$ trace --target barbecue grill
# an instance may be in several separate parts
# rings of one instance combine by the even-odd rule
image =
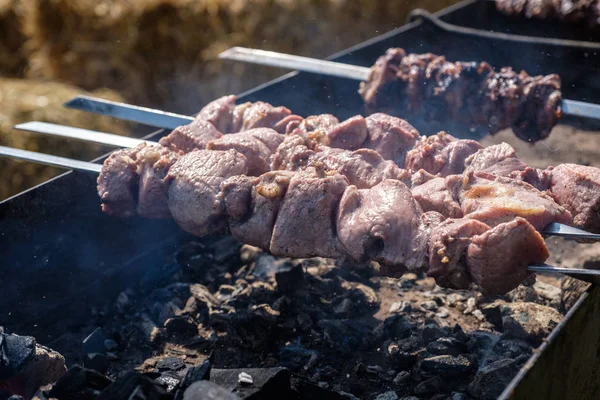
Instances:
[[[86,317],[90,307],[111,299],[133,282],[148,287],[158,284],[169,272],[168,256],[179,246],[192,239],[172,222],[135,218],[124,220],[108,217],[99,208],[94,174],[68,172],[48,182],[0,203],[3,282],[0,297],[0,325],[8,325],[15,331],[35,335],[41,343],[51,341],[59,331],[68,330]],[[584,41],[600,40],[587,32],[567,31],[552,23],[534,24],[529,21],[498,16],[493,10],[494,2],[469,0],[437,13],[440,20],[457,25],[534,36],[526,41],[487,38],[444,30],[430,20],[419,18],[395,30],[331,57],[335,61],[367,67],[389,47],[402,47],[411,52],[432,52],[446,55],[448,59],[484,59],[497,68],[508,65],[537,74],[558,73],[561,77],[564,97],[600,104],[600,52],[589,48],[542,43],[534,37],[547,37],[549,32],[556,38]],[[586,291],[541,348],[529,361],[503,394],[502,398],[596,398],[600,392],[597,350],[600,346],[600,291],[594,287]],[[363,112],[363,101],[356,92],[356,83],[345,79],[304,73],[291,73],[239,96],[242,101],[261,101],[285,105],[301,115],[332,113],[341,119]],[[472,132],[407,117],[423,135],[445,130],[460,138],[479,138]],[[573,125],[579,129],[600,130],[600,122],[588,119],[564,118],[561,122]],[[157,131],[145,138],[156,140],[169,132]]]

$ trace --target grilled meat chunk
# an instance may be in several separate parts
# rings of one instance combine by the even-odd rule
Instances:
[[[210,123],[219,131],[225,133],[231,132],[233,120],[233,111],[235,107],[236,96],[232,95],[228,95],[219,98],[207,104],[206,106],[202,108],[198,114],[197,119],[203,120]]]
[[[199,116],[190,124],[181,126],[175,129],[168,135],[159,140],[160,144],[174,151],[185,153],[187,153],[195,149],[203,149],[209,141],[221,138],[223,136],[213,124],[203,119]]]
[[[376,113],[367,117],[366,121],[368,132],[368,139],[364,142],[363,147],[375,150],[385,159],[394,161],[398,166],[404,166],[407,151],[413,147],[420,136],[417,130],[406,121],[386,114]]]
[[[208,143],[206,147],[207,150],[219,150],[221,151],[233,149],[244,155],[248,161],[248,174],[256,176],[269,171],[269,161],[272,154],[283,141],[284,136],[269,128],[257,128],[234,134],[229,134]]]
[[[443,176],[462,173],[465,167],[464,164],[466,158],[483,148],[479,143],[473,140],[459,140],[444,132],[439,132],[438,134],[427,137],[423,137],[406,155],[405,168],[412,173],[422,169],[432,174]]]
[[[495,177],[491,174],[481,173],[472,173],[462,176],[454,176],[447,179],[447,186],[459,191],[457,196],[461,205],[462,210],[465,217],[479,220],[493,227],[502,223],[510,221],[518,217],[522,217],[532,224],[534,228],[540,230],[552,222],[564,223],[568,224],[571,220],[571,213],[558,204],[549,196],[539,191],[529,184],[518,180],[502,177]]]
[[[235,176],[224,181],[221,186],[221,192],[229,219],[229,226],[233,236],[244,243],[266,249],[270,249],[271,238],[281,203],[287,191],[291,179],[295,173],[288,171],[275,171],[264,174],[259,177]]]
[[[437,177],[417,186],[413,187],[411,191],[414,198],[420,205],[424,211],[435,211],[448,218],[461,218],[463,214],[458,198],[457,193],[449,189],[445,178],[441,177]]]
[[[366,140],[369,134],[366,119],[359,115],[348,119],[331,127],[327,130],[328,144],[332,147],[349,150],[355,150],[365,146],[362,145]]]
[[[561,115],[561,103],[560,80],[557,75],[539,76],[532,77],[523,72],[518,73],[509,68],[503,68],[497,73],[488,63],[466,62],[449,62],[444,57],[429,53],[425,54],[406,54],[404,50],[397,48],[390,48],[376,61],[366,82],[362,82],[359,90],[368,110],[395,109],[403,109],[420,113],[427,119],[459,121],[471,127],[484,127],[494,133],[502,129],[511,128],[519,138],[528,141],[536,141],[547,137]]]
[[[139,191],[137,209],[137,213],[141,216],[154,219],[171,217],[171,213],[168,206],[168,200],[164,180],[171,166],[180,158],[179,154],[174,152],[167,148],[160,145],[154,146],[145,146],[138,152],[136,162],[138,166],[137,170],[139,175]]]
[[[534,227],[523,218],[518,217],[513,220],[498,225],[488,231],[473,237],[467,251],[466,263],[472,280],[481,287],[484,292],[491,295],[497,295],[506,293],[516,287],[528,277],[527,266],[543,263],[550,255],[542,237]]]
[[[597,168],[573,164],[562,164],[549,170],[551,177],[550,192],[557,202],[570,211],[573,216],[573,224],[581,228],[596,233],[600,233],[600,170]]]
[[[477,220],[461,218],[462,219],[448,219],[442,222],[433,229],[429,243],[429,267],[427,274],[435,279],[437,284],[443,287],[447,287],[457,289],[466,289],[470,286],[472,279],[469,273],[466,263],[466,252],[474,236],[480,235],[491,229],[489,226]]]
[[[426,258],[428,237],[422,223],[422,211],[419,205],[415,202],[409,189],[404,183],[396,180],[386,180],[369,189],[358,189],[351,185],[344,194],[339,205],[337,231],[341,242],[347,254],[357,261],[375,260],[387,267],[388,271],[401,272],[407,270],[416,270],[423,267]]]
[[[551,1],[529,0],[495,0],[497,10],[509,16],[517,16],[521,15],[527,18],[532,18],[548,20],[557,20],[586,27],[589,29],[596,30],[600,27],[600,21],[597,19],[600,14],[600,3],[596,0],[555,0]]]
[[[186,231],[197,236],[203,236],[211,232],[217,231],[225,227],[226,223],[223,204],[219,195],[221,183],[227,178],[238,175],[242,175],[248,173],[248,161],[243,155],[233,150],[224,151],[206,150],[196,150],[181,157],[170,169],[165,179],[165,183],[168,188],[168,206],[175,221]]]
[[[231,132],[237,132],[244,131],[256,128],[273,128],[281,121],[291,115],[291,111],[285,107],[281,106],[277,107],[267,103],[258,101],[260,102],[248,103],[238,105],[234,108]]]
[[[97,179],[97,189],[101,200],[102,210],[109,215],[119,217],[129,217],[134,216],[136,212],[138,193],[138,179],[136,159],[140,148],[123,149],[114,151],[104,162],[100,173]]]
[[[308,169],[294,175],[290,180],[288,188],[283,198],[274,227],[269,250],[275,255],[282,255],[290,257],[312,257],[317,256],[335,258],[344,254],[337,237],[335,224],[337,207],[344,192],[348,186],[346,178],[338,174],[321,176],[313,170]]]

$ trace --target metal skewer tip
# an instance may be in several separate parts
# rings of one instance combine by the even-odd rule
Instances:
[[[10,147],[0,146],[0,156],[12,158],[20,160],[33,162],[51,166],[96,173],[100,173],[102,165],[89,162],[81,161],[47,154],[12,148]]]
[[[86,96],[80,95],[64,103],[64,107],[110,116],[116,118],[140,123],[141,124],[169,129],[174,129],[180,126],[188,124],[193,121],[192,117],[177,114],[143,107],[128,105],[124,108],[124,103],[117,102]]]

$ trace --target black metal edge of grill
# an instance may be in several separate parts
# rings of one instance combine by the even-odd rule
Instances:
[[[0,203],[0,246],[2,277],[0,287],[0,323],[22,333],[35,335],[42,344],[52,341],[52,326],[58,323],[67,331],[78,317],[85,318],[91,306],[114,299],[119,291],[136,283],[149,288],[159,284],[169,266],[169,258],[178,244],[193,239],[170,221],[156,221],[139,218],[123,219],[111,218],[101,212],[95,188],[95,176],[86,173],[68,172]],[[563,94],[568,98],[600,103],[600,76],[597,72],[600,55],[577,50],[549,48],[545,45],[509,43],[451,34],[423,21],[416,21],[329,57],[333,60],[368,66],[389,47],[403,47],[412,52],[432,52],[446,55],[449,60],[486,60],[495,67],[507,65],[536,74],[560,73],[563,83]],[[596,398],[599,390],[597,366],[600,361],[600,289],[594,288],[584,294],[543,346],[530,360],[500,398],[543,398],[547,399]],[[356,91],[356,82],[304,73],[290,73],[240,95],[240,101],[259,100],[284,105],[301,115],[332,113],[342,119],[363,112],[362,102]],[[434,14],[440,18],[458,25],[469,26],[481,14],[482,1],[467,0]],[[459,137],[478,137],[475,133],[453,126],[440,126],[409,115],[402,115],[426,135],[445,129]],[[600,130],[598,123],[573,119],[562,121],[583,129]],[[145,138],[156,139],[164,135],[166,131],[156,131]]]

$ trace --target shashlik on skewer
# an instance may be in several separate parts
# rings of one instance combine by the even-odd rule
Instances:
[[[426,117],[444,120],[453,118],[473,127],[478,126],[489,127],[491,134],[510,126],[521,139],[531,142],[546,138],[562,114],[567,114],[596,119],[600,118],[600,106],[571,100],[561,100],[560,81],[557,75],[532,77],[523,72],[517,73],[506,67],[497,72],[486,62],[448,62],[445,57],[432,54],[407,54],[401,49],[393,48],[388,50],[371,69],[357,66],[253,49],[234,47],[220,54],[220,58],[281,67],[359,80],[363,81],[360,91],[368,107],[386,107],[383,112],[401,105],[410,111],[419,110]]]
[[[509,16],[524,16],[527,18],[532,18],[548,20],[557,20],[574,24],[578,24],[588,28],[597,30],[600,26],[600,2],[593,0],[558,0],[550,1],[528,0],[514,1],[516,0],[495,0],[497,10]]]
[[[210,141],[210,149],[236,149],[253,161],[251,175],[267,172],[270,155],[272,169],[296,169],[312,165],[317,165],[340,172],[353,184],[360,188],[370,187],[386,178],[399,179],[414,186],[432,180],[416,191],[425,209],[439,210],[447,208],[454,211],[443,212],[445,216],[457,216],[461,212],[446,192],[443,176],[471,171],[485,172],[495,176],[517,178],[545,191],[556,192],[555,198],[573,214],[575,223],[595,232],[599,231],[600,219],[596,210],[599,202],[597,191],[600,179],[596,168],[567,164],[558,167],[552,180],[552,169],[542,170],[531,168],[517,158],[513,148],[505,144],[482,149],[480,143],[470,140],[458,140],[444,133],[424,138],[405,120],[383,114],[374,114],[366,118],[356,116],[340,123],[334,116],[325,114],[302,119],[283,107],[275,107],[263,102],[251,103],[235,106],[235,96],[226,96],[207,104],[191,124],[179,127],[160,142],[177,151],[189,151],[196,148],[206,148]],[[233,131],[260,126],[269,126],[288,133],[285,145],[278,147],[285,137],[269,130],[251,130],[249,135],[239,134],[221,135],[216,126],[225,131]],[[423,190],[437,193],[437,198],[422,197]],[[125,207],[125,211],[112,211],[134,214],[135,208]],[[414,174],[411,179],[400,166]],[[342,148],[334,149],[322,144],[332,144]],[[60,129],[53,128],[48,132],[56,134]],[[372,148],[349,151],[363,146]],[[140,207],[145,208],[144,197]],[[111,208],[110,199],[105,207]],[[113,197],[121,192],[113,191]],[[375,153],[373,149],[385,156]]]

